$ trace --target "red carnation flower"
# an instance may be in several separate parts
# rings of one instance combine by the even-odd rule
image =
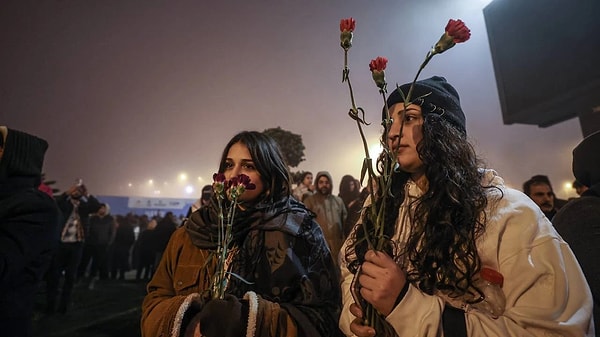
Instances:
[[[380,91],[385,91],[386,86],[385,73],[384,71],[386,68],[388,60],[384,57],[378,57],[370,61],[369,68],[372,73],[372,77]]]
[[[463,21],[459,19],[457,20],[450,19],[445,29],[446,33],[453,38],[453,43],[461,43],[466,41],[471,37],[470,29],[465,25]]]
[[[347,31],[352,32],[354,31],[356,22],[355,21],[351,16],[350,18],[342,19],[341,18],[340,25],[340,31],[342,32]]]
[[[441,37],[434,47],[431,52],[431,56],[441,53],[453,47],[457,43],[461,43],[467,41],[470,37],[470,29],[466,26],[462,20],[456,20],[450,19],[445,29],[445,33]]]
[[[371,60],[369,67],[371,72],[375,71],[379,71],[380,72],[385,70],[388,61],[387,58],[378,56],[376,59]]]
[[[226,179],[225,175],[222,173],[214,173],[213,176],[213,181],[216,182],[223,183]]]

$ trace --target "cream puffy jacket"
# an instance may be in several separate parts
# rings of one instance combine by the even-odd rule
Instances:
[[[490,189],[486,230],[477,243],[478,251],[483,266],[487,266],[499,271],[504,277],[503,291],[507,300],[503,315],[496,319],[476,310],[468,310],[465,314],[467,336],[505,337],[510,336],[594,336],[592,317],[592,297],[588,286],[577,260],[568,245],[557,233],[550,222],[543,214],[537,205],[521,192],[504,186],[503,180],[492,170],[486,170],[483,185],[495,185],[501,190]],[[386,319],[401,337],[424,336],[444,336],[441,319],[445,303],[444,297],[425,294],[411,284],[405,296]],[[349,290],[353,276],[347,268],[342,253],[341,262],[343,303],[340,327],[346,335],[352,336],[349,326],[354,318],[348,308],[354,301]],[[422,193],[412,181],[407,184],[409,197],[417,197]],[[406,233],[410,225],[407,221],[398,224],[395,239],[401,241],[399,227],[404,225]],[[398,219],[403,219],[403,213],[409,198],[405,199]],[[503,195],[499,200],[500,190]]]

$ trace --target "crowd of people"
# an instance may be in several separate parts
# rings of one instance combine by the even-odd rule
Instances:
[[[597,155],[600,144],[600,131],[585,138],[573,151],[573,173],[581,189],[580,197],[567,202],[557,199],[547,175],[536,175],[524,183],[522,192],[507,186],[497,172],[484,166],[466,137],[466,121],[456,89],[442,77],[436,76],[414,83],[415,102],[404,103],[410,84],[399,86],[388,96],[389,117],[384,109],[384,139],[395,156],[380,155],[377,165],[379,176],[365,185],[351,175],[342,176],[336,196],[332,176],[326,171],[306,172],[294,183],[275,140],[260,132],[244,131],[234,135],[224,147],[216,178],[222,189],[218,195],[209,185],[182,223],[171,213],[155,218],[133,215],[110,215],[110,206],[95,198],[80,181],[54,199],[39,189],[46,141],[31,135],[1,126],[0,149],[0,282],[0,321],[10,336],[27,336],[32,307],[32,295],[45,280],[48,314],[68,311],[75,282],[88,282],[90,288],[102,280],[123,280],[126,272],[135,267],[137,280],[148,282],[142,307],[141,336],[364,336],[594,336],[598,323],[599,275],[596,250],[598,244],[600,165]],[[234,209],[228,223],[227,232],[222,232],[223,206]],[[223,251],[223,234],[232,237]],[[214,283],[219,270],[224,270],[220,283]]]

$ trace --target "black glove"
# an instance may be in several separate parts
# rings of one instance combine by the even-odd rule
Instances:
[[[211,300],[205,304],[200,313],[196,314],[200,317],[200,329],[203,335],[207,337],[242,337],[246,335],[247,320],[248,314],[248,308],[247,301],[240,302],[235,296],[227,294],[223,300],[215,299]]]

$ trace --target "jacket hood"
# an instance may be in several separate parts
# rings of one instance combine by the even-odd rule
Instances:
[[[316,186],[319,179],[321,176],[325,176],[329,179],[332,193],[334,189],[332,177],[328,171],[318,171],[316,175],[314,181],[314,183]]]
[[[573,155],[572,168],[575,178],[585,186],[591,187],[600,183],[600,157],[598,153],[600,149],[600,130],[583,139],[573,150]]]

